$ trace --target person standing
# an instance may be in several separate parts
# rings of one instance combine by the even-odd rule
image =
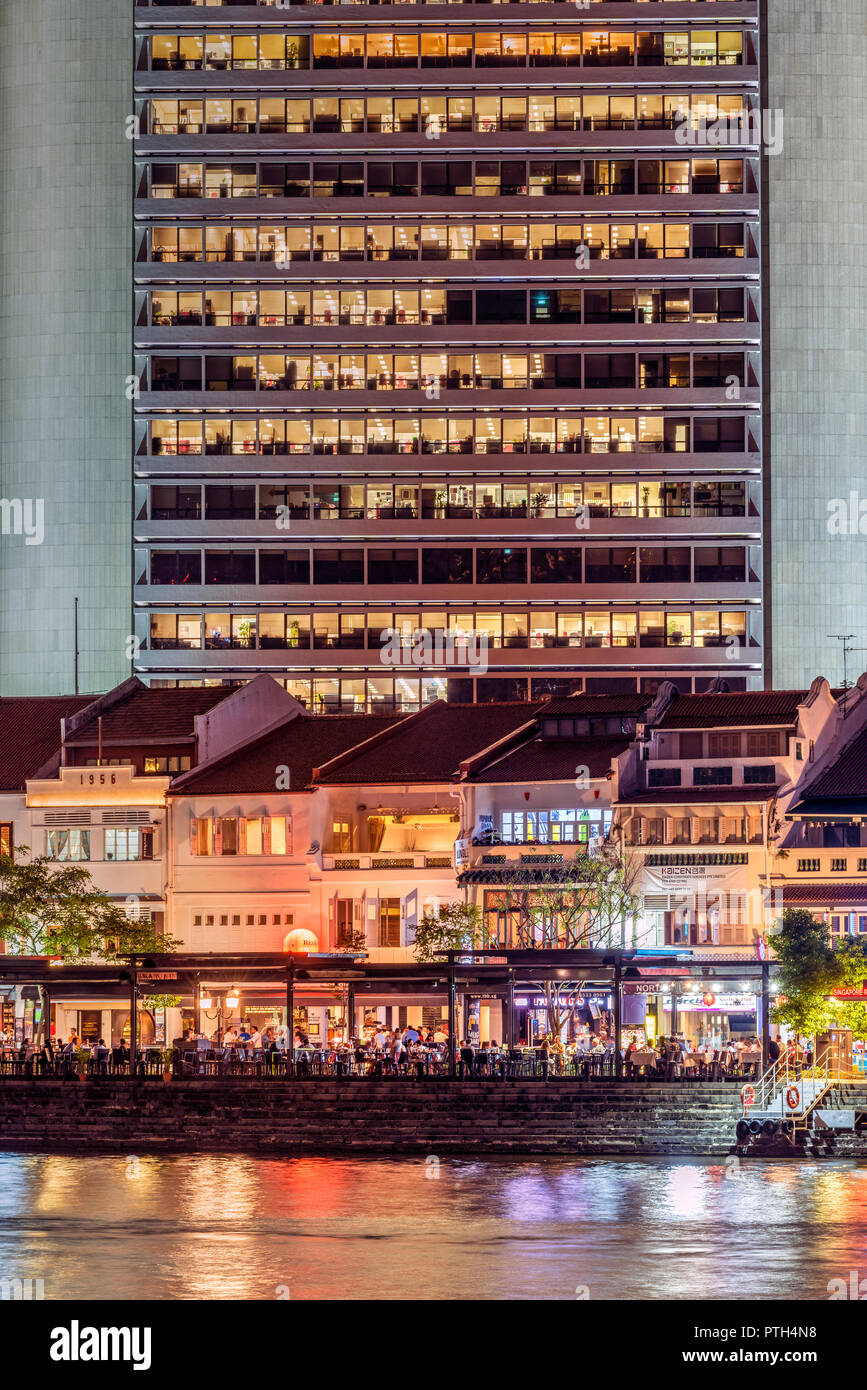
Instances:
[[[541,1068],[542,1080],[547,1082],[549,1073],[550,1055],[550,1049],[548,1037],[546,1034],[542,1039],[539,1050],[539,1057]]]

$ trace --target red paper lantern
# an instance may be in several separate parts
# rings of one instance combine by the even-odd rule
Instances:
[[[715,1003],[715,995],[710,992],[706,992],[702,997],[702,1001],[705,1006],[709,1008]]]

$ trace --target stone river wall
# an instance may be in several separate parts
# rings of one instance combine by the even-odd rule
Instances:
[[[10,1078],[0,1081],[0,1148],[182,1152],[206,1150],[288,1153],[654,1155],[720,1156],[732,1151],[739,1108],[738,1088],[730,1085],[643,1082],[515,1081],[424,1079],[324,1078],[256,1081],[104,1078],[36,1081]]]

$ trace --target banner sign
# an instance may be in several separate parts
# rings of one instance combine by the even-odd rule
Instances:
[[[684,889],[703,892],[718,890],[728,886],[734,887],[738,883],[744,884],[747,866],[657,864],[643,869],[643,884],[646,889],[669,892]]]

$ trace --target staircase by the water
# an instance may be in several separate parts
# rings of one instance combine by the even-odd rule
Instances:
[[[738,1129],[738,1153],[752,1157],[867,1157],[867,1079],[826,1058],[810,1069],[794,1068],[784,1057],[770,1067],[755,1087],[747,1085],[742,1088],[742,1114]]]

